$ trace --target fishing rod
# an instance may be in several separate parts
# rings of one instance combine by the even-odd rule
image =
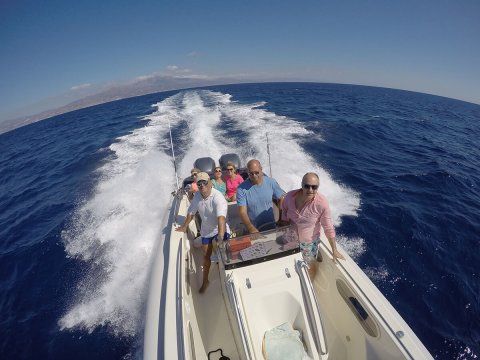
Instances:
[[[177,187],[176,189],[177,191],[179,190],[179,186],[178,179],[176,162],[175,157],[173,143],[172,134],[171,130],[170,121],[168,121],[169,130],[171,146],[173,162],[175,174],[176,183]]]
[[[270,177],[273,177],[272,172],[271,164],[270,151],[270,147],[269,142],[268,133],[266,133],[267,143],[267,149],[268,159],[270,171]]]

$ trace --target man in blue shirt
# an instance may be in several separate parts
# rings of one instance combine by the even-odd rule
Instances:
[[[272,178],[265,176],[262,171],[262,166],[258,160],[253,159],[247,163],[248,179],[239,185],[237,189],[237,203],[239,207],[239,214],[242,221],[249,233],[255,233],[261,231],[275,227],[275,221],[272,203],[273,199],[279,200],[278,206],[281,210],[283,198],[286,193],[281,189],[276,180]]]

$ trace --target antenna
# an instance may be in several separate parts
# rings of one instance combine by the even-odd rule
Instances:
[[[271,164],[270,153],[270,149],[269,142],[268,133],[266,133],[267,143],[267,149],[268,159],[270,171],[270,177],[273,177],[272,172]]]
[[[170,123],[170,121],[168,121],[169,130],[170,138],[172,153],[173,162],[175,174],[176,183],[177,187],[176,190],[180,189],[179,188],[178,178],[177,171],[175,156],[174,151],[172,135]]]

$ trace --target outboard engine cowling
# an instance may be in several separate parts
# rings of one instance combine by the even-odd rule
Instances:
[[[220,157],[219,162],[220,166],[222,169],[226,169],[227,165],[227,161],[228,163],[230,161],[234,163],[236,168],[238,169],[242,168],[241,167],[240,159],[238,155],[233,153],[229,153],[231,154],[225,154]]]
[[[196,168],[203,172],[211,173],[214,170],[215,166],[215,162],[212,158],[208,157],[204,157],[202,158],[198,158],[194,163],[194,168]]]

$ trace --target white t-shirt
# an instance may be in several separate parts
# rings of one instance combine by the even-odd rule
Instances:
[[[198,211],[202,221],[200,233],[202,237],[212,237],[218,234],[218,217],[223,215],[226,219],[228,207],[228,205],[224,195],[212,187],[211,193],[205,200],[200,191],[196,192],[188,209],[188,213],[193,215]],[[225,223],[225,231],[230,233],[230,229],[227,223]]]

